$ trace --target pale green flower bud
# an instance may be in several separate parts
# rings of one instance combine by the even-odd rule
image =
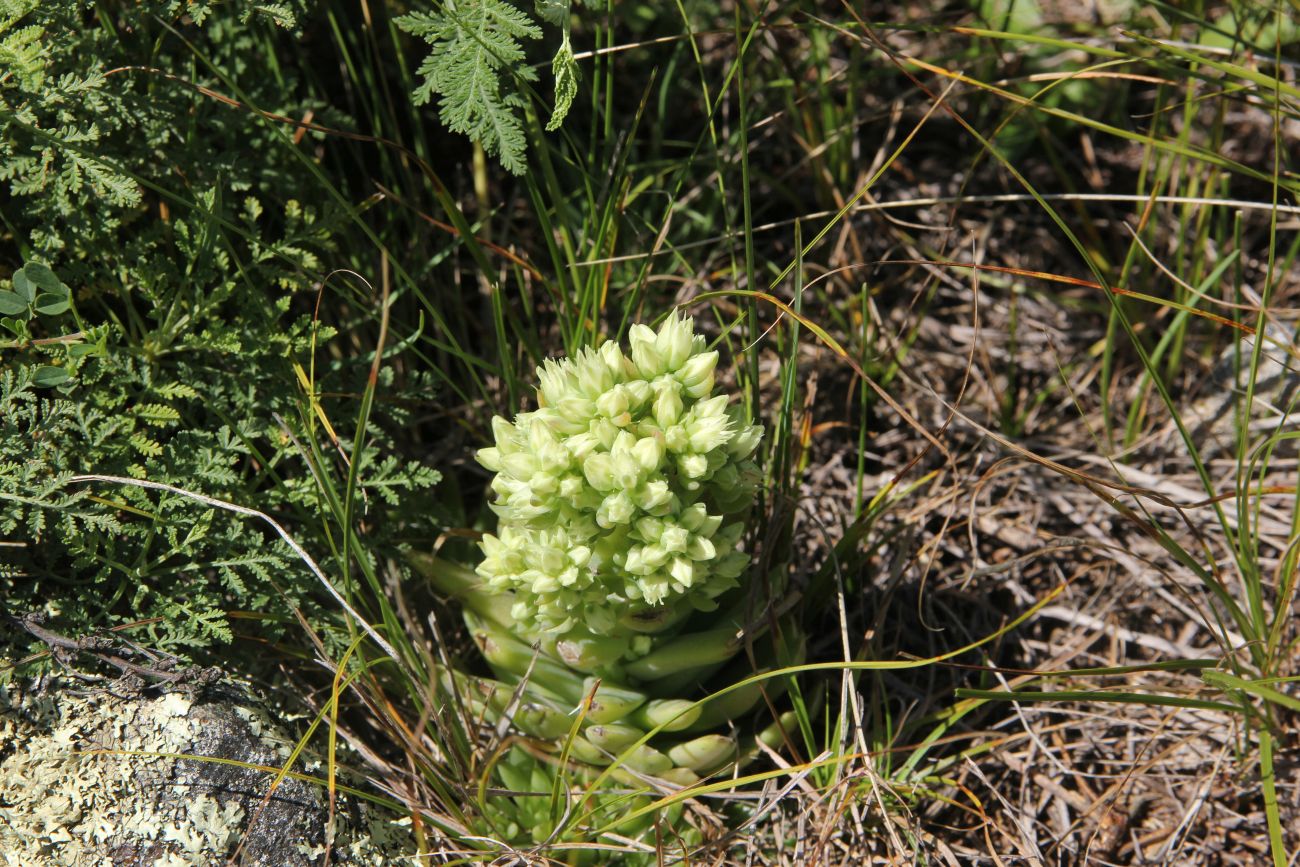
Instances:
[[[624,570],[630,575],[647,575],[652,569],[646,565],[643,552],[643,547],[634,547],[628,551],[624,563]]]
[[[621,430],[608,419],[602,418],[597,418],[590,423],[589,430],[595,437],[599,445],[607,451],[611,450]]]
[[[558,480],[553,474],[545,472],[538,472],[533,474],[528,481],[528,485],[534,495],[546,495],[554,493],[558,487]]]
[[[662,466],[665,455],[665,445],[658,437],[651,436],[639,440],[632,448],[632,455],[644,471],[651,472]]]
[[[498,502],[510,501],[519,499],[521,484],[518,480],[508,476],[503,472],[494,477],[490,487],[497,496]]]
[[[508,443],[513,443],[517,435],[516,427],[506,419],[500,416],[494,416],[491,421],[491,425],[493,430],[493,434],[498,446],[508,451],[516,450],[508,448]]]
[[[634,491],[639,488],[643,470],[641,465],[629,450],[614,453],[612,457],[614,468],[614,478],[617,485],[625,491]]]
[[[692,586],[695,576],[695,566],[693,562],[688,559],[679,557],[674,559],[670,569],[670,573],[675,581],[683,590]]]
[[[535,453],[549,448],[558,447],[559,439],[547,424],[531,424],[528,429],[525,437],[518,438],[526,442],[528,450]]]
[[[629,369],[632,367],[617,344],[612,341],[607,341],[595,352],[611,376],[612,381],[621,382],[631,375],[635,375],[634,369]]]
[[[643,379],[639,379],[625,383],[622,388],[629,395],[629,410],[634,411],[640,410],[652,397],[654,393],[651,383]]]
[[[630,328],[629,337],[632,353],[632,359],[641,377],[651,379],[665,372],[665,360],[656,346],[656,334],[647,326],[639,324]]]
[[[572,500],[578,497],[582,492],[584,485],[584,480],[576,476],[566,476],[559,484],[558,489],[558,493],[561,498],[568,500]]]
[[[580,463],[600,445],[599,441],[592,433],[584,432],[568,437],[563,444],[566,450],[575,461]]]
[[[654,402],[654,420],[661,429],[666,429],[678,423],[683,411],[683,403],[675,389],[665,387],[660,390]]]
[[[719,395],[699,401],[693,406],[693,414],[696,419],[706,419],[722,417],[726,416],[728,400],[725,395]]]
[[[691,355],[694,337],[690,321],[680,319],[674,310],[661,326],[655,340],[655,349],[662,360],[666,371],[678,371]]]
[[[756,449],[763,435],[763,428],[759,425],[752,425],[744,414],[743,408],[739,406],[728,408],[728,414],[731,421],[730,427],[734,433],[726,448],[727,453],[732,459],[741,460],[749,457]]]
[[[530,566],[542,573],[549,575],[558,575],[566,566],[566,557],[564,553],[554,548],[534,548],[525,553]]]
[[[539,401],[542,406],[548,406],[553,405],[570,393],[569,376],[566,369],[560,363],[552,359],[547,359],[536,371],[539,381]],[[494,419],[494,433],[496,432]]]
[[[688,431],[684,425],[676,424],[664,431],[665,443],[667,449],[673,452],[680,452],[688,448],[690,441]]]
[[[555,591],[559,588],[559,583],[554,577],[538,570],[532,569],[524,572],[522,577],[531,587],[534,593],[541,594],[551,593]]]
[[[585,478],[597,491],[604,492],[611,491],[615,487],[614,468],[614,461],[607,452],[598,452],[588,456],[583,463],[583,470]]]
[[[636,523],[636,530],[642,542],[650,543],[657,542],[663,533],[665,528],[663,520],[653,517],[640,518]]]
[[[599,412],[619,424],[617,419],[626,415],[629,409],[629,401],[626,389],[618,387],[610,390],[599,396],[596,401],[596,407]],[[622,424],[627,424],[626,420]]]
[[[636,502],[639,508],[649,514],[659,516],[666,512],[672,501],[674,496],[667,482],[663,480],[657,480],[641,485],[636,494]]]
[[[557,436],[566,437],[580,434],[586,430],[587,423],[585,419],[570,419],[557,409],[550,407],[544,407],[533,413],[520,414],[520,425],[544,425],[550,428]]]
[[[730,438],[730,433],[728,429],[728,419],[724,416],[707,416],[702,418],[697,418],[686,425],[689,436],[689,446],[692,451],[699,453],[706,453],[711,450],[725,445]]]
[[[739,459],[747,458],[753,454],[762,438],[764,431],[760,425],[754,425],[746,428],[736,435],[729,444],[728,450],[732,457]]]
[[[714,351],[691,357],[677,372],[677,377],[684,387],[686,394],[690,397],[698,399],[711,393],[715,380],[715,370],[719,354]]]
[[[578,389],[587,398],[595,399],[613,387],[614,379],[611,370],[600,355],[590,350],[583,350],[579,355],[578,363],[576,369]]]
[[[501,457],[499,449],[495,447],[489,447],[478,450],[475,456],[477,461],[486,469],[492,472],[499,472],[501,469]]]
[[[697,454],[687,454],[679,457],[677,462],[679,470],[684,476],[690,479],[700,479],[708,475],[709,461],[705,456]]]
[[[653,345],[657,334],[648,326],[642,323],[638,323],[631,326],[628,334],[629,344],[635,352],[636,346],[647,344]]]
[[[647,545],[642,548],[641,554],[646,565],[651,569],[658,569],[664,566],[668,561],[669,556],[662,546],[658,545]]]
[[[624,430],[620,430],[615,437],[610,449],[610,453],[616,456],[630,456],[631,451],[638,441],[638,437],[630,431]]]
[[[505,572],[517,571],[523,568],[523,558],[499,538],[490,534],[485,534],[481,543],[487,561],[491,561],[496,569]]]
[[[556,403],[555,407],[565,420],[576,423],[584,422],[595,415],[595,402],[584,397],[566,397]]]
[[[629,495],[624,491],[620,491],[605,498],[601,505],[596,517],[596,522],[602,527],[608,528],[616,525],[629,523],[635,513],[635,507]]]
[[[660,536],[659,543],[664,549],[672,553],[682,553],[686,551],[690,537],[688,531],[681,527],[668,527],[663,530]]]
[[[686,548],[686,553],[692,560],[699,561],[711,560],[717,556],[717,551],[715,546],[709,539],[702,536],[692,536]]]
[[[538,461],[531,453],[518,452],[505,456],[502,460],[502,471],[515,479],[526,479],[539,469]]]

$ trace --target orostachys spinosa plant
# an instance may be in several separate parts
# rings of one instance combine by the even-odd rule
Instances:
[[[521,413],[513,423],[499,417],[492,420],[496,444],[477,453],[479,462],[493,473],[494,508],[500,519],[498,532],[482,538],[484,558],[477,571],[489,589],[512,595],[511,617],[530,636],[576,632],[628,640],[620,656],[644,655],[653,644],[644,634],[666,629],[694,610],[714,610],[719,596],[735,587],[749,562],[740,545],[759,475],[752,457],[763,433],[726,394],[714,394],[718,352],[707,351],[704,336],[692,334],[692,320],[671,315],[656,332],[640,323],[630,329],[630,358],[612,341],[562,360],[549,360],[539,369],[538,410]]]
[[[743,545],[761,477],[754,457],[764,432],[728,394],[715,393],[718,356],[693,329],[693,320],[673,314],[656,330],[640,324],[631,328],[627,353],[614,340],[538,368],[537,409],[493,421],[494,444],[478,452],[478,461],[492,473],[490,501],[499,526],[480,540],[483,557],[475,572],[437,557],[413,556],[437,589],[460,601],[471,633],[495,679],[443,671],[442,685],[488,722],[506,718],[517,731],[593,773],[607,765],[621,782],[643,788],[651,780],[685,786],[754,755],[758,738],[775,747],[794,726],[791,713],[747,729],[743,721],[758,707],[769,708],[785,688],[784,677],[747,684],[703,703],[699,701],[760,671],[797,664],[804,660],[804,639],[784,594],[783,568],[758,573]],[[512,821],[535,840],[555,839],[546,816],[528,818],[530,799],[517,800]],[[622,799],[608,809],[618,812],[635,802]]]

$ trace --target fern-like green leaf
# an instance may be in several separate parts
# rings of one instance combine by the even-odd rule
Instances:
[[[4,0],[0,5],[0,70],[18,80],[22,87],[29,89],[40,87],[44,79],[46,65],[41,41],[44,34],[44,28],[38,25],[31,25],[15,28],[16,23],[39,5],[35,0]]]
[[[129,437],[129,441],[136,450],[142,454],[150,457],[154,457],[163,453],[163,447],[143,433],[138,432],[133,434]]]
[[[231,637],[226,611],[256,611],[265,618],[243,626],[271,639],[296,626],[295,612],[309,619],[333,652],[346,645],[347,633],[310,571],[260,523],[199,507],[189,498],[117,484],[71,481],[90,473],[160,482],[273,512],[331,572],[328,486],[300,468],[308,432],[296,423],[299,386],[286,359],[310,359],[340,330],[298,303],[349,246],[355,214],[337,207],[328,182],[262,119],[201,98],[162,72],[211,87],[235,78],[252,102],[277,111],[324,108],[314,75],[296,62],[261,75],[270,52],[298,47],[298,36],[266,27],[317,27],[329,11],[304,0],[260,0],[248,5],[209,0],[138,0],[131,2],[0,0],[0,184],[4,197],[6,254],[0,265],[0,411],[0,609],[57,613],[57,630],[75,635],[130,622],[134,641],[181,655],[204,653]],[[405,463],[392,432],[409,427],[413,406],[434,403],[433,374],[407,368],[401,386],[419,400],[376,404],[367,423],[361,481],[369,525],[364,556],[389,558],[438,502],[428,491],[438,476],[426,466]],[[318,384],[330,396],[363,391],[371,363],[360,352],[317,370]],[[398,364],[380,369],[384,391],[392,391]],[[342,327],[351,332],[366,324],[348,317]]]
[[[552,72],[555,84],[555,97],[552,115],[546,127],[547,131],[555,131],[561,126],[577,94],[579,71],[567,33],[560,48],[552,60]]]
[[[171,383],[167,384],[154,386],[154,392],[162,397],[170,400],[187,399],[193,399],[198,397],[198,392],[192,387],[187,384],[181,383]]]
[[[546,22],[559,26],[565,27],[567,36],[567,29],[571,6],[570,0],[536,0],[535,7],[539,16]]]
[[[517,91],[502,81],[507,74],[526,80],[535,80],[536,74],[524,64],[525,54],[520,40],[540,38],[540,28],[523,12],[503,0],[461,0],[453,6],[450,2],[435,13],[415,12],[397,19],[400,28],[429,42],[432,49],[418,70],[424,80],[414,93],[417,104],[428,103],[437,94],[440,120],[451,130],[468,135],[489,153],[498,157],[505,168],[515,174],[524,173],[526,142],[519,110],[525,103]]]
[[[176,424],[180,418],[179,412],[173,407],[156,403],[147,403],[134,406],[134,412],[137,417],[149,424],[162,427]]]

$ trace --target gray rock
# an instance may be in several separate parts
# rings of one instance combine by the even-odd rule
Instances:
[[[373,816],[355,801],[339,796],[331,828],[326,794],[320,785],[287,777],[263,806],[276,769],[283,765],[294,745],[241,689],[222,687],[195,699],[180,691],[152,697],[85,689],[55,680],[35,689],[0,685],[0,864],[16,867],[185,867],[223,865],[239,850],[235,863],[247,867],[313,867],[323,864],[327,839],[332,841],[330,865],[380,865],[409,863],[410,831],[390,817]],[[291,770],[315,774],[300,763]]]

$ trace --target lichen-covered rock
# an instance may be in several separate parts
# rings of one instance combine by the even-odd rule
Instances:
[[[264,713],[237,689],[222,689],[196,700],[178,692],[155,697],[131,697],[54,681],[37,690],[0,684],[0,863],[9,867],[189,867],[225,864],[244,841],[237,863],[246,866],[309,867],[323,863],[327,840],[333,840],[330,865],[380,865],[408,863],[409,830],[385,817],[376,817],[340,796],[331,830],[326,796],[320,786],[287,777],[264,807],[260,807],[275,774],[250,765],[280,767],[293,746]]]

